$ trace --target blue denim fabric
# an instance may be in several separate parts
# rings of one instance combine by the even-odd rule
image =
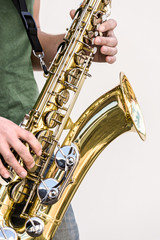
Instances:
[[[73,210],[71,205],[70,204],[64,216],[61,224],[56,232],[55,236],[54,236],[53,240],[79,240],[79,233],[77,224],[75,218]],[[48,170],[52,164],[54,160],[54,155],[53,155],[48,166],[44,175],[46,175],[48,171]]]

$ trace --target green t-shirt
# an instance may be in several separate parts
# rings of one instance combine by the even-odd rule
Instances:
[[[31,46],[28,37],[21,19],[18,13],[11,0],[0,0],[0,116],[7,118],[18,124],[21,122],[25,114],[29,112],[32,108],[37,98],[38,94],[38,90],[37,85],[34,78],[31,60]],[[26,0],[28,11],[32,13],[33,7],[33,0]]]

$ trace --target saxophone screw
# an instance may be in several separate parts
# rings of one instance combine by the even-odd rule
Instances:
[[[75,161],[72,157],[68,157],[66,161],[66,163],[68,167],[72,167],[74,165]]]

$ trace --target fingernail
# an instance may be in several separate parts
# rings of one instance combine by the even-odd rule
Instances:
[[[107,56],[108,51],[108,47],[104,46],[103,46],[101,50],[102,54],[106,54]]]
[[[42,153],[42,148],[38,153],[39,157]]]
[[[35,162],[33,162],[30,166],[29,168],[33,168],[35,166]]]
[[[20,173],[20,177],[24,178],[25,176],[26,178],[27,173],[23,171]]]
[[[105,31],[105,27],[104,26],[100,26],[99,29],[100,32],[104,32]]]
[[[5,173],[3,177],[7,179],[7,178],[11,178],[10,177],[9,173]]]
[[[96,44],[100,44],[101,43],[101,39],[99,38],[98,37],[95,41]]]

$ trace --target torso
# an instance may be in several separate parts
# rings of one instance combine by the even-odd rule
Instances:
[[[0,0],[0,50],[0,111],[0,115],[9,119],[19,124],[23,118],[24,114],[28,112],[33,106],[37,98],[38,94],[38,90],[37,85],[34,78],[33,73],[31,61],[31,46],[27,35],[21,19],[18,13],[11,0]],[[33,5],[33,0],[26,0],[28,11],[32,13]]]

